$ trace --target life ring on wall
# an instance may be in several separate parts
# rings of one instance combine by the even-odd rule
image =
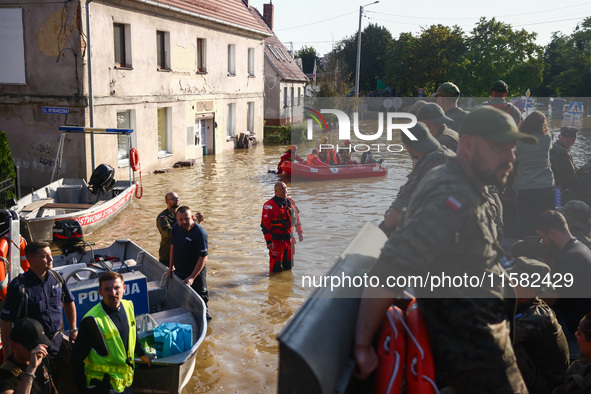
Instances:
[[[130,149],[130,164],[132,168],[135,172],[139,171],[141,167],[140,165],[139,154],[138,150],[134,147]]]
[[[140,199],[143,195],[143,187],[141,177],[141,166],[139,158],[139,154],[138,150],[134,147],[130,149],[130,165],[132,168],[134,172],[140,171],[139,172],[139,177],[140,181],[138,186],[136,186],[135,194],[136,198]]]
[[[9,276],[7,271],[10,264],[9,262],[10,240],[8,236],[4,236],[0,238],[0,299],[4,301],[6,297]],[[24,272],[29,269],[30,265],[27,259],[26,260],[25,250],[27,243],[25,239],[21,235],[19,247],[20,251],[20,265]]]

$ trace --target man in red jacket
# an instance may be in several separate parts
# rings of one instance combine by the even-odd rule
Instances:
[[[283,172],[282,166],[283,162],[288,161],[289,161],[293,162],[294,160],[300,162],[304,162],[304,158],[303,160],[297,153],[297,146],[295,145],[291,145],[289,149],[281,156],[280,161],[277,168],[277,174],[282,174]]]
[[[270,272],[280,272],[283,270],[290,270],[293,266],[293,256],[295,252],[294,226],[298,234],[299,242],[303,242],[303,232],[299,217],[299,211],[292,199],[287,196],[287,186],[282,182],[275,183],[275,196],[266,202],[263,207],[261,227],[269,250],[270,260]]]

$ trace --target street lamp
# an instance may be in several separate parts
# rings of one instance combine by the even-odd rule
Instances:
[[[360,6],[359,19],[358,42],[357,48],[356,67],[355,91],[355,97],[358,97],[359,91],[360,68],[361,41],[361,35],[362,15],[364,7],[378,3],[379,3],[379,0],[362,6]]]

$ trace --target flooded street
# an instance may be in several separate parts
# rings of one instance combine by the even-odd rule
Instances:
[[[377,159],[382,158],[389,171],[387,177],[320,182],[304,181],[287,183],[290,195],[299,207],[305,242],[297,244],[294,270],[268,276],[268,253],[260,227],[262,204],[273,196],[273,186],[281,177],[266,170],[274,170],[286,146],[264,146],[260,144],[249,150],[240,150],[217,156],[207,156],[189,168],[172,169],[166,174],[143,175],[143,199],[137,199],[109,225],[86,238],[106,247],[116,238],[130,238],[157,257],[160,237],[155,224],[156,216],[165,208],[164,194],[175,190],[181,198],[181,203],[205,214],[203,225],[209,235],[208,281],[210,294],[209,306],[213,316],[204,341],[197,354],[197,364],[193,378],[185,388],[184,393],[261,393],[276,392],[278,371],[278,334],[312,290],[301,286],[301,275],[323,275],[367,220],[378,223],[411,169],[411,161],[406,153],[374,153]],[[585,132],[573,149],[576,163],[582,166],[589,158],[589,133]],[[311,148],[312,144],[300,147],[299,154]],[[361,153],[353,154],[358,161]]]
[[[411,167],[411,161],[405,153],[382,155],[389,170],[387,177],[323,182],[287,182],[290,194],[300,209],[305,241],[297,245],[294,270],[268,276],[268,253],[260,227],[262,204],[274,195],[274,184],[281,179],[279,175],[267,173],[269,169],[275,170],[279,158],[287,147],[267,146],[260,144],[249,150],[237,150],[224,155],[203,157],[193,168],[172,169],[168,173],[143,176],[144,198],[136,200],[111,223],[86,238],[104,246],[119,238],[130,238],[157,257],[160,237],[155,225],[156,217],[165,207],[164,196],[168,191],[176,191],[181,198],[181,203],[205,214],[204,226],[209,236],[208,281],[210,292],[209,306],[213,316],[205,339],[197,355],[197,365],[193,379],[185,388],[184,393],[214,392],[227,393],[276,392],[278,365],[278,342],[275,338],[312,290],[301,286],[301,275],[323,275],[366,221],[379,221]]]

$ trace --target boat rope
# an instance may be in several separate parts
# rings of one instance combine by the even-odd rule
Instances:
[[[137,372],[145,384],[147,388],[151,391],[152,394],[155,394],[155,392],[151,387],[139,369],[135,368],[135,372]]]

